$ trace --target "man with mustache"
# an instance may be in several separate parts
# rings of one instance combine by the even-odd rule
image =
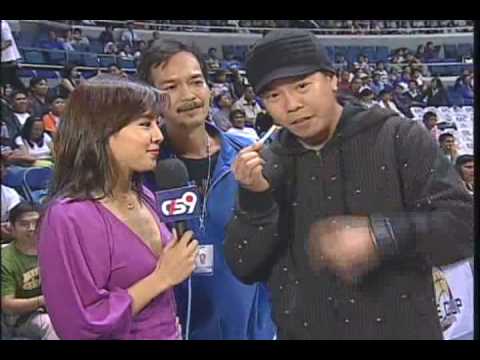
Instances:
[[[160,158],[175,157],[183,161],[189,172],[190,180],[198,185],[201,193],[201,217],[189,222],[189,228],[193,230],[200,244],[200,252],[205,254],[205,264],[198,263],[195,271],[191,278],[191,287],[192,293],[191,304],[188,304],[188,282],[181,285],[177,290],[178,311],[186,332],[185,338],[194,339],[272,339],[276,332],[272,321],[269,298],[264,286],[259,283],[245,285],[235,278],[226,264],[223,252],[225,228],[233,213],[238,186],[231,171],[231,166],[240,149],[250,144],[250,140],[233,135],[223,133],[213,125],[209,118],[211,93],[206,80],[208,76],[207,67],[196,49],[172,40],[167,40],[154,45],[145,52],[138,67],[139,78],[169,94],[170,105],[163,115],[164,123],[162,130],[165,137]],[[146,182],[153,191],[157,190],[151,174],[147,174]]]

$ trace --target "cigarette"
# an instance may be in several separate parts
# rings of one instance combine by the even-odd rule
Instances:
[[[262,137],[257,143],[261,143],[262,144],[268,139],[277,131],[281,128],[280,127],[276,125],[272,125],[270,128]]]

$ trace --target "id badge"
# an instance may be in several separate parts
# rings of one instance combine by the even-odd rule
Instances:
[[[214,267],[214,246],[211,244],[207,245],[199,245],[199,252],[195,262],[196,266],[193,274],[200,275],[213,275]]]

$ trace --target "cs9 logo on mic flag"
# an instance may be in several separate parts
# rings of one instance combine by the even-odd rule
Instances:
[[[199,195],[196,186],[187,186],[185,187],[161,191],[156,192],[157,207],[158,207],[161,220],[168,223],[192,219],[199,216]]]

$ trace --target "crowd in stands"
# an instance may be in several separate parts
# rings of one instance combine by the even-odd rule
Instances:
[[[140,29],[155,29],[165,31],[181,31],[232,32],[262,32],[258,29],[269,28],[308,28],[324,34],[394,34],[403,33],[407,34],[418,33],[461,32],[471,31],[474,22],[470,20],[136,20],[136,27]],[[63,20],[71,25],[96,26],[102,26],[109,21],[85,20]],[[112,22],[111,25],[119,25]]]

